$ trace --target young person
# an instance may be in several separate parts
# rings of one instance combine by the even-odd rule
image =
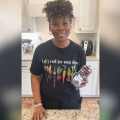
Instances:
[[[74,17],[73,14],[73,9],[72,5],[70,1],[62,0],[57,0],[55,1],[47,2],[43,10],[47,15],[47,16],[49,23],[49,29],[52,34],[54,38],[46,42],[39,45],[36,49],[33,58],[30,70],[32,74],[31,75],[31,80],[32,90],[36,107],[33,115],[32,120],[35,119],[34,120],[40,117],[42,120],[43,114],[43,112],[47,118],[47,114],[45,109],[80,109],[81,107],[81,102],[80,98],[79,89],[76,89],[70,82],[71,78],[72,79],[71,75],[75,74],[85,63],[86,65],[86,56],[84,51],[81,46],[77,44],[72,41],[72,40],[68,39],[69,34],[70,34],[72,18]],[[86,80],[82,82],[82,84],[78,87],[80,88],[86,85],[89,82]]]

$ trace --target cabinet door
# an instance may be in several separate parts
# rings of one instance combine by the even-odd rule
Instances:
[[[29,22],[27,14],[27,7],[26,9],[27,5],[26,7],[27,3],[27,0],[22,0],[22,31],[29,31]]]
[[[42,9],[43,9],[45,4],[50,1],[53,1],[51,0],[29,0],[28,9],[29,13],[29,16],[34,17],[46,17],[46,14],[44,13],[42,13]],[[79,0],[70,0],[70,2],[71,2],[73,6],[73,10],[74,16],[78,16],[79,14],[78,10],[79,8]]]
[[[97,79],[96,81],[97,77],[97,70],[92,70],[92,72],[88,78],[88,82],[85,87],[80,88],[81,93],[81,97],[82,96],[86,95],[84,96],[89,95],[87,96],[92,95],[96,95],[96,87],[97,81],[96,83]]]
[[[100,95],[100,89],[99,91],[100,86],[99,88],[99,82],[98,84],[98,88],[97,95]]]
[[[95,29],[96,14],[96,10],[98,10],[96,8],[97,4],[97,0],[80,0],[80,8],[79,23],[79,30],[82,31],[94,31]]]
[[[27,23],[25,13],[25,7],[24,9],[25,5],[24,7],[24,1],[22,0],[22,28],[26,28],[27,27]]]
[[[31,75],[29,71],[27,70],[22,70],[22,96],[24,97],[28,96],[32,96],[31,83],[30,75]]]
[[[32,17],[29,17],[28,12],[28,0],[22,0],[22,32],[34,32],[33,24],[33,21]],[[34,24],[35,26],[34,27],[36,27],[36,24]]]

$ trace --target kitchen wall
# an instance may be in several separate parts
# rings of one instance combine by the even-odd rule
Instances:
[[[49,35],[49,24],[47,20],[47,18],[43,17],[44,18],[40,17],[37,17],[36,19],[37,29],[37,33],[22,33],[22,39],[32,39],[32,43],[35,44],[35,49],[36,47],[36,46],[40,44],[40,43],[47,42],[45,41],[49,40],[53,38],[53,35]],[[93,41],[93,47],[94,45],[93,51],[95,51],[95,44],[94,33],[74,33],[74,25],[75,27],[74,23],[74,19],[73,17],[72,24],[72,29],[70,34],[68,38],[75,42],[76,43],[80,45],[81,41],[84,39],[89,39]],[[41,42],[38,38],[39,34],[41,37]]]
[[[51,35],[49,35],[49,24],[47,20],[47,18],[43,17],[45,18],[42,18],[38,17],[37,20],[37,28],[38,32],[40,32],[42,36],[42,41],[44,42],[52,38],[54,37]],[[82,39],[89,39],[93,40],[93,33],[76,33],[78,34],[74,33],[74,18],[72,21],[72,29],[70,35],[69,34],[69,39],[70,39],[75,42],[75,43],[80,44]]]

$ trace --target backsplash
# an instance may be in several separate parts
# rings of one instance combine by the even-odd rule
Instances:
[[[33,44],[34,44],[34,49],[40,44],[45,42],[53,38],[53,35],[49,35],[49,22],[48,22],[46,17],[37,17],[36,20],[37,32],[35,33],[22,33],[22,39],[31,39]],[[81,41],[84,39],[88,39],[92,40],[93,44],[93,51],[97,51],[95,50],[95,46],[96,42],[95,35],[94,33],[74,33],[74,25],[75,27],[74,22],[74,17],[72,20],[72,27],[71,32],[68,38],[69,39],[70,39],[76,43],[80,45]],[[39,40],[39,36],[41,36],[41,40]]]
[[[37,29],[39,33],[40,32],[41,33],[42,41],[43,42],[44,42],[53,38],[53,35],[49,35],[49,21],[48,23],[47,18],[43,17],[37,17],[36,21],[37,25]],[[74,33],[74,18],[72,21],[72,29],[70,34],[68,38],[75,42],[75,43],[80,44],[83,39],[88,39],[93,40],[93,35],[95,34],[91,33]]]

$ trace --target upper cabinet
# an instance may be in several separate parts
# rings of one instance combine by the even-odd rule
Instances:
[[[29,17],[28,10],[28,1],[30,0],[22,0],[22,32],[35,32],[35,18]]]
[[[43,9],[45,4],[50,1],[54,1],[52,0],[29,0],[28,8],[29,16],[34,17],[44,17],[47,15],[44,13],[42,13],[42,9]],[[73,6],[73,10],[74,16],[78,16],[79,2],[79,0],[70,0],[70,2],[71,2]]]
[[[75,18],[75,33],[87,33],[85,32],[90,33],[95,33],[97,29],[98,23],[98,15],[99,15],[98,11],[99,13],[98,8],[98,1],[96,0],[79,0],[79,13],[78,17]]]
[[[99,4],[98,0],[70,0],[71,4],[72,2],[73,8],[73,12],[75,19],[75,33],[97,33],[98,25],[99,9]],[[46,14],[44,13],[42,13],[42,9],[43,9],[45,4],[50,1],[54,1],[52,0],[43,0],[45,1],[39,0],[29,0],[28,9],[28,10],[29,17],[46,17]]]

